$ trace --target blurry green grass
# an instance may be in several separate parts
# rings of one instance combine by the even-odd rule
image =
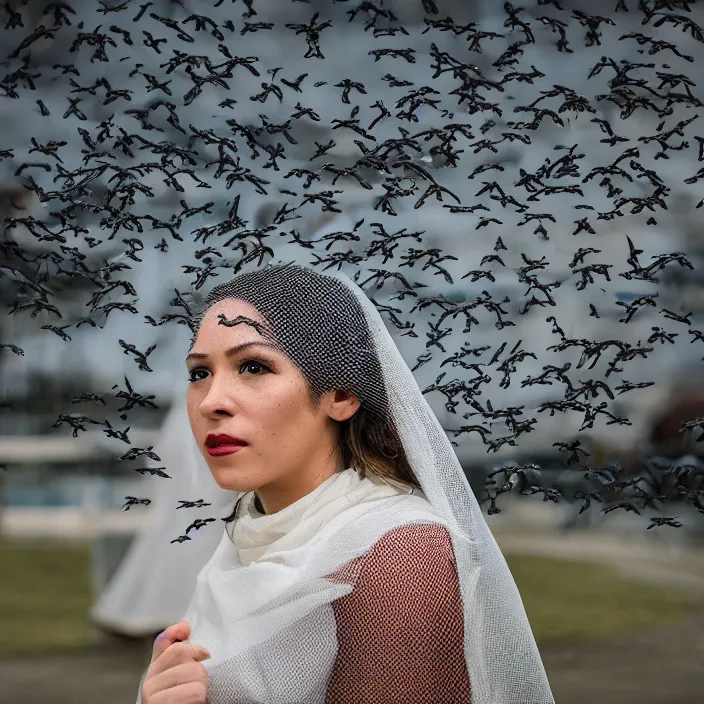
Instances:
[[[617,636],[684,620],[696,610],[704,610],[704,601],[688,592],[623,578],[614,568],[598,564],[530,556],[505,556],[522,597],[536,640],[540,644],[558,641],[575,641],[590,638]]]
[[[92,629],[88,614],[92,601],[90,582],[90,549],[86,546],[48,545],[42,546],[35,543],[19,543],[0,541],[0,656],[64,652],[89,647],[93,644]]]
[[[541,644],[553,641],[575,641],[587,638],[623,634],[684,619],[695,609],[704,608],[703,604],[686,593],[623,579],[610,568],[599,565],[528,556],[508,556],[508,561],[520,591],[537,640]],[[88,615],[92,600],[89,577],[90,553],[88,546],[25,544],[0,541],[0,656],[54,653],[93,647],[91,624]]]

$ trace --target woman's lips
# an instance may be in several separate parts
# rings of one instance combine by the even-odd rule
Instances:
[[[222,456],[232,454],[247,446],[246,442],[238,438],[225,434],[209,434],[206,439],[206,449],[211,456]]]
[[[208,454],[212,456],[223,456],[233,454],[246,447],[246,445],[242,444],[221,444],[216,446],[207,448]]]

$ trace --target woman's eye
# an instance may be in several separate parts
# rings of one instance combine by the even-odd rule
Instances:
[[[188,378],[190,382],[195,382],[203,379],[207,375],[208,371],[202,368],[198,368],[189,372]]]
[[[267,367],[260,363],[256,361],[252,360],[248,360],[241,365],[240,369],[240,373],[244,371],[257,375],[263,371],[267,371]]]

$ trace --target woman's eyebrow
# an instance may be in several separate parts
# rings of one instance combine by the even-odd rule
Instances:
[[[228,358],[234,356],[244,349],[245,349],[255,346],[261,346],[276,350],[279,349],[271,343],[256,341],[244,343],[230,348],[226,350],[225,354]],[[186,356],[186,363],[190,360],[203,360],[208,358],[208,355],[204,353],[192,352]]]

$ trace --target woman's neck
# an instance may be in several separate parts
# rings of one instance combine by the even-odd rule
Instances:
[[[267,515],[276,513],[306,496],[331,477],[346,469],[342,457],[327,455],[324,462],[318,463],[318,467],[313,473],[310,466],[305,467],[306,471],[300,470],[295,471],[287,477],[282,477],[274,484],[263,487],[255,491],[254,507],[261,513]]]

